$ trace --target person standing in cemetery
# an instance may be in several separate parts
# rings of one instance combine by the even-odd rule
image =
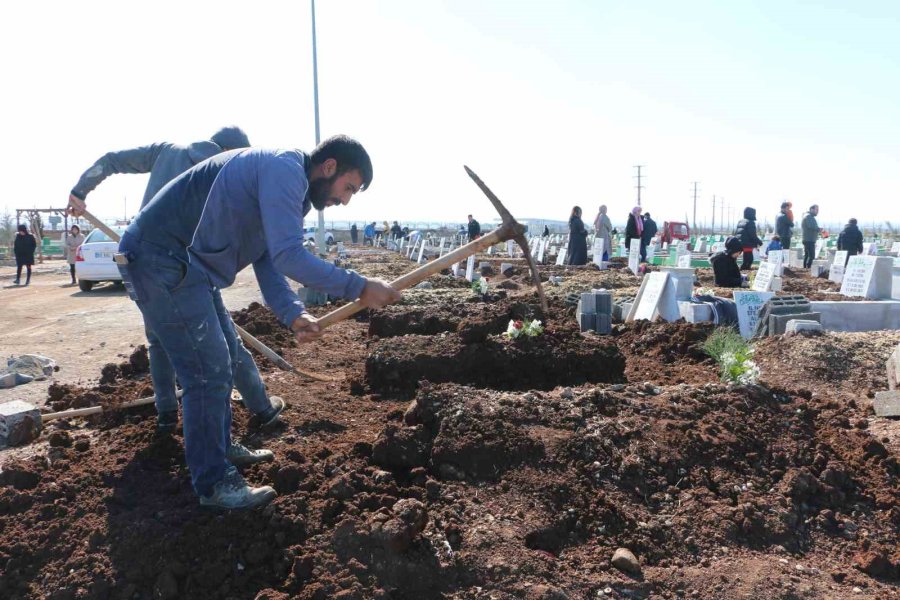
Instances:
[[[594,231],[597,238],[603,239],[603,252],[602,261],[608,261],[609,255],[611,249],[612,225],[607,213],[607,205],[600,205],[598,214],[594,221]]]
[[[375,230],[376,222],[372,222],[366,225],[364,229],[364,244],[374,245]]]
[[[470,213],[468,216],[468,224],[467,228],[468,240],[470,242],[480,237],[481,233],[481,228],[479,223]]]
[[[79,226],[73,224],[69,231],[65,234],[64,246],[66,259],[68,264],[71,277],[71,284],[75,286],[76,282],[75,266],[78,247],[84,242],[85,237],[81,232]]]
[[[781,205],[780,212],[776,219],[775,225],[775,229],[781,240],[783,249],[788,250],[791,248],[791,239],[794,227],[793,214],[791,210],[791,203],[785,201]]]
[[[771,252],[777,251],[781,251],[782,249],[780,238],[777,234],[773,234],[773,235],[767,246],[765,252],[767,260]]]
[[[640,242],[642,238],[643,226],[643,221],[641,217],[641,207],[636,205],[628,216],[628,220],[626,225],[625,238],[626,250],[629,254],[631,251],[631,243],[632,239],[636,239]]]
[[[646,263],[646,249],[652,242],[658,231],[657,225],[651,217],[649,212],[647,212],[642,216],[643,226],[641,237],[641,261]]]
[[[863,253],[863,235],[857,224],[857,219],[851,218],[846,226],[838,236],[837,245],[838,250],[844,250],[848,252],[847,257],[857,255]]]
[[[547,238],[551,237],[550,236],[550,233],[549,226],[545,225],[542,235],[542,237]]]
[[[17,234],[14,241],[14,253],[17,269],[14,284],[19,285],[21,281],[21,276],[22,268],[26,267],[26,286],[30,284],[30,280],[34,263],[34,256],[37,245],[36,239],[28,230],[26,224],[19,224],[17,228]]]
[[[392,239],[397,240],[402,236],[402,229],[398,222],[399,221],[394,221],[390,231],[391,231],[391,235]]]
[[[745,207],[743,214],[743,219],[740,220],[735,228],[734,235],[742,245],[743,259],[740,269],[747,271],[751,270],[753,261],[753,254],[755,249],[762,246],[762,241],[758,236],[756,224],[756,210],[751,207]]]
[[[743,282],[743,278],[736,259],[744,252],[743,243],[738,237],[729,237],[725,243],[725,249],[715,253],[710,259],[714,272],[715,284],[717,287],[732,288],[737,288],[742,287]]]
[[[569,238],[566,261],[567,265],[582,265],[587,264],[587,246],[586,239],[588,233],[582,219],[582,210],[579,206],[574,206],[569,219]]]
[[[815,247],[820,234],[820,229],[816,220],[819,210],[819,206],[815,204],[811,206],[801,222],[802,240],[804,251],[803,267],[807,269],[811,268],[813,260],[815,259]]]
[[[358,229],[356,223],[353,223],[350,228],[351,243],[356,246],[358,239]]]
[[[270,486],[250,487],[238,472],[231,454],[231,397],[237,333],[222,301],[221,290],[231,285],[241,270],[251,264],[264,298],[281,323],[290,328],[298,342],[314,341],[324,333],[287,282],[286,277],[334,296],[358,301],[367,308],[378,308],[399,300],[400,294],[387,284],[335,266],[308,252],[302,244],[303,219],[312,210],[348,204],[355,193],[368,188],[374,174],[368,154],[360,143],[343,135],[326,139],[309,154],[296,150],[245,149],[225,153],[197,165],[165,186],[137,216],[121,238],[117,263],[149,330],[156,331],[169,355],[183,389],[185,458],[201,505],[224,509],[247,509],[268,503],[276,494]]]
[[[128,150],[108,152],[81,176],[69,195],[69,208],[76,216],[86,210],[86,196],[110,175],[118,173],[150,173],[141,206],[142,210],[164,186],[176,177],[200,162],[227,151],[249,147],[250,143],[246,133],[240,127],[230,126],[219,129],[208,141],[196,142],[186,146],[163,142]],[[269,397],[255,363],[240,338],[236,338],[236,358],[234,362],[234,382],[245,406],[252,413],[255,424],[265,427],[275,423],[286,406],[282,398],[275,396]],[[154,330],[148,328],[144,330],[148,341],[151,379],[154,389],[158,433],[171,434],[177,427],[179,407],[176,392],[176,377],[172,362]],[[238,443],[228,450],[236,460],[247,462],[272,459],[272,453],[253,453]]]
[[[382,226],[382,236],[384,240],[387,240],[390,234],[391,228],[387,220],[384,220]]]

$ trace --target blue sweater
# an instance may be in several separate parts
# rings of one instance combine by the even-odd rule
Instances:
[[[312,207],[306,195],[309,185],[307,177],[308,157],[300,151],[253,148],[226,152],[213,157],[188,170],[161,189],[138,215],[127,231],[137,238],[176,252],[206,273],[213,285],[222,288],[230,286],[240,270],[252,264],[265,300],[282,323],[288,326],[306,309],[284,277],[289,278],[332,295],[352,299],[359,298],[367,280],[353,271],[341,269],[312,255],[303,247],[303,219]]]

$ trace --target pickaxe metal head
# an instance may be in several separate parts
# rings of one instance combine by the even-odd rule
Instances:
[[[548,308],[536,263],[531,254],[525,233],[526,228],[517,222],[495,194],[490,190],[477,174],[468,167],[464,166],[467,173],[488,198],[501,217],[501,228],[507,229],[511,233],[510,237],[522,248],[538,293],[540,304],[546,315]]]

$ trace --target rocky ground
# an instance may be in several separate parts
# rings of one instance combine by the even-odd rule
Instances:
[[[184,462],[182,436],[157,437],[152,407],[107,412],[93,418],[53,422],[27,457],[0,454],[0,598],[512,599],[663,598],[900,598],[897,423],[873,419],[869,398],[887,385],[883,362],[900,339],[898,332],[778,337],[757,342],[755,357],[763,372],[759,386],[725,386],[701,346],[712,326],[639,322],[615,326],[612,336],[579,335],[567,293],[602,286],[624,295],[637,290],[638,279],[623,270],[543,268],[545,278],[563,277],[549,288],[550,312],[541,313],[521,263],[511,279],[488,273],[494,289],[484,298],[447,275],[433,277],[430,288],[410,291],[402,304],[338,324],[317,344],[298,347],[264,307],[255,304],[234,314],[235,320],[300,368],[340,376],[338,382],[309,382],[258,359],[269,389],[289,403],[281,426],[258,432],[239,403],[234,403],[234,434],[250,446],[272,448],[277,461],[246,470],[248,481],[273,485],[280,495],[267,509],[245,513],[209,514],[198,507]],[[104,366],[97,385],[52,387],[51,410],[101,403],[108,406],[149,393],[145,353],[139,348],[125,363]],[[410,269],[411,263],[390,253],[351,254],[354,269],[391,279]],[[541,338],[508,340],[500,336],[510,318],[542,318],[547,332]]]

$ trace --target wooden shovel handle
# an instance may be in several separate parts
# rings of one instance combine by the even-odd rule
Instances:
[[[512,238],[512,232],[502,226],[492,232],[469,243],[390,282],[391,287],[397,290],[403,290],[413,286],[449,267],[495,244]],[[317,322],[319,327],[323,329],[348,318],[359,312],[365,308],[358,300],[345,305],[319,318]]]
[[[71,418],[91,415],[100,413],[105,411],[104,406],[95,406],[78,409],[74,409],[52,413],[42,415],[42,422],[47,422],[53,420],[64,418]],[[150,404],[156,400],[156,396],[151,396],[122,403],[115,408],[128,408]],[[184,391],[180,389],[176,391],[176,397],[181,398]]]

